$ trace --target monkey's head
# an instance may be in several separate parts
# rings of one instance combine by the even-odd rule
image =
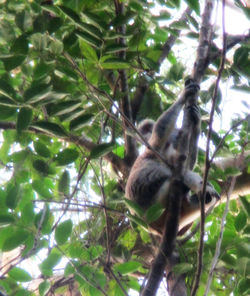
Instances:
[[[138,125],[138,129],[140,132],[148,142],[149,138],[150,139],[152,132],[155,122],[154,120],[150,119],[146,119],[144,120]]]

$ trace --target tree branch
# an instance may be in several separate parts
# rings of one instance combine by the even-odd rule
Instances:
[[[160,65],[165,59],[168,55],[170,51],[175,43],[181,32],[181,30],[176,30],[174,35],[172,34],[170,35],[168,39],[164,44],[162,48],[162,52],[160,57],[158,60],[158,64]],[[178,22],[186,22],[188,18],[189,15],[191,14],[192,10],[188,7],[183,13]]]
[[[209,51],[211,44],[212,33],[211,16],[214,4],[214,0],[206,0],[205,5],[204,11],[202,16],[202,20],[199,38],[199,44],[197,50],[197,55],[192,74],[192,78],[199,83],[200,83],[201,80],[207,68],[208,63]]]
[[[120,104],[120,108],[127,118],[132,122],[132,112],[129,95],[129,89],[128,85],[127,74],[125,70],[118,70],[120,78],[119,84],[121,93],[123,94],[123,96],[119,103]],[[124,129],[125,151],[125,159],[128,165],[132,166],[134,162],[138,155],[135,139],[126,133],[126,131],[128,124],[124,117],[122,118]],[[125,8],[124,3],[120,2],[119,0],[115,0],[116,16],[121,18],[125,13]],[[122,25],[117,29],[121,35],[125,35],[126,31],[126,25]],[[126,58],[126,51],[122,49],[119,53],[119,58],[125,60]],[[127,44],[125,38],[122,37],[117,40],[118,44],[123,45]]]
[[[149,83],[146,81],[145,77],[141,77],[141,78],[136,89],[134,97],[131,103],[132,111],[132,116],[133,122],[134,122],[139,111],[144,98],[144,96],[146,92],[149,87]],[[162,51],[160,56],[157,62],[159,66],[160,66],[167,57],[169,54],[173,46],[180,35],[181,31],[182,30],[177,30],[176,29],[175,34],[170,34],[167,40],[162,47]],[[192,10],[188,7],[183,13],[178,22],[184,22],[189,18],[187,17],[191,14]],[[150,76],[154,76],[155,72],[154,71],[150,71]],[[171,23],[170,26],[171,28]]]
[[[203,182],[202,194],[200,197],[201,220],[200,227],[200,237],[198,255],[197,262],[198,260],[196,273],[194,282],[191,293],[192,296],[196,295],[199,285],[202,270],[203,258],[204,240],[205,228],[204,230],[205,222],[205,204],[206,188],[208,177],[208,173],[211,165],[211,161],[209,159],[210,142],[212,131],[213,118],[215,110],[216,103],[219,85],[220,80],[224,69],[226,50],[226,43],[225,20],[225,0],[222,0],[222,15],[223,45],[223,49],[221,57],[221,63],[219,68],[213,95],[212,102],[211,112],[210,113],[209,126],[207,138],[206,155],[205,166],[205,170]],[[206,9],[211,13],[210,7],[211,9],[212,3],[211,5],[209,0],[207,3],[208,8]],[[209,18],[210,19],[211,15]]]
[[[158,251],[157,255],[152,265],[147,283],[141,294],[143,296],[154,296],[162,279],[165,267],[168,261],[170,261],[173,252],[175,248],[176,238],[178,230],[179,219],[180,209],[181,202],[184,197],[186,193],[186,187],[184,187],[183,182],[178,179],[174,177],[170,185],[170,191],[168,194],[169,205],[165,222],[165,226],[161,244]]]
[[[64,137],[60,137],[61,139],[67,141],[65,142],[73,143],[81,147],[82,147],[88,151],[90,151],[96,147],[97,147],[97,144],[96,144],[91,141],[86,137],[82,135],[81,137],[72,134],[68,134],[68,135]],[[116,168],[119,171],[125,176],[127,176],[129,172],[129,168],[122,159],[118,157],[118,156],[111,152],[110,152],[104,156],[104,159],[111,163],[115,169]],[[0,129],[6,130],[10,129],[12,130],[16,130],[16,123],[12,122],[2,121],[0,121]],[[47,132],[43,131],[31,126],[30,126],[27,131],[36,134],[41,134],[50,136],[52,135]]]

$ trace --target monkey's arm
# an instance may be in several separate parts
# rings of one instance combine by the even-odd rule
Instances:
[[[181,129],[183,133],[188,135],[187,138],[187,155],[186,168],[192,170],[194,167],[196,161],[198,149],[198,140],[200,132],[200,111],[198,106],[197,101],[199,87],[197,84],[197,91],[190,94],[189,95],[186,100],[184,110],[183,120]],[[186,80],[185,83],[185,87],[190,86],[188,85],[196,84],[194,80],[190,78],[190,79]]]
[[[200,133],[200,113],[198,105],[195,103],[188,104],[190,103],[188,101],[186,105],[185,104],[184,112],[182,128],[183,129],[189,132],[188,154],[187,157],[186,168],[191,170],[193,169],[196,162],[198,151],[198,141]]]
[[[152,147],[158,150],[159,150],[164,147],[161,146],[166,144],[167,140],[175,127],[176,121],[179,114],[184,104],[184,101],[182,97],[177,101],[166,111],[159,117],[154,126],[151,137],[150,136],[149,142]]]

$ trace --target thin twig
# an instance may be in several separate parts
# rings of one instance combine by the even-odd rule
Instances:
[[[55,245],[55,246],[68,261],[72,267],[73,267],[77,274],[78,275],[91,286],[95,288],[101,292],[102,292],[103,295],[108,296],[108,295],[104,290],[99,284],[97,281],[97,280],[93,273],[92,274],[92,279],[90,279],[90,277],[85,276],[81,271],[74,261],[69,258],[63,250],[62,248],[61,248],[57,245]]]
[[[74,60],[68,53],[64,53],[65,58],[70,62],[73,67],[78,73],[83,80],[94,90],[101,95],[107,98],[113,106],[120,114],[127,124],[131,129],[133,131],[137,134],[145,146],[150,150],[164,163],[166,163],[166,159],[157,151],[152,147],[144,137],[142,134],[134,125],[123,112],[115,103],[109,94],[103,90],[100,89],[88,81],[87,77],[82,72],[75,61]],[[99,98],[97,98],[100,103],[103,104]]]
[[[213,273],[215,268],[220,254],[221,247],[223,236],[225,225],[226,218],[229,210],[229,206],[230,196],[232,192],[235,185],[236,179],[238,177],[233,177],[230,183],[230,187],[227,193],[226,192],[227,199],[224,212],[221,221],[221,228],[218,240],[217,241],[215,253],[213,258],[208,276],[208,278],[206,288],[204,295],[205,296],[207,296],[210,289],[211,281],[212,283]]]
[[[114,213],[118,215],[126,217],[126,215],[125,213],[105,206],[101,204],[91,203],[93,204],[83,204],[71,202],[58,201],[50,200],[33,200],[34,203],[39,203],[39,202],[43,203],[47,203],[64,204],[69,204],[70,206],[74,206],[88,208],[100,209],[101,210],[105,207],[106,210]]]
[[[216,147],[215,150],[212,155],[210,159],[211,164],[212,163],[215,157],[219,150],[222,146],[225,141],[226,138],[230,133],[232,131],[240,125],[246,120],[247,120],[247,119],[249,115],[247,117],[241,120],[240,120],[233,125],[225,134],[221,139],[219,143]]]
[[[73,197],[75,194],[77,190],[78,186],[79,183],[86,171],[90,160],[90,158],[87,158],[85,162],[81,168],[80,169],[80,173],[78,175],[77,181],[73,191],[68,199],[68,201],[64,210],[60,217],[58,218],[56,222],[53,226],[52,229],[52,233],[57,226],[58,225],[65,214],[70,205],[70,201]]]
[[[222,20],[223,48],[221,56],[221,61],[215,86],[212,99],[212,105],[210,114],[208,134],[207,136],[206,155],[205,166],[205,170],[203,182],[202,194],[200,200],[201,217],[200,232],[200,236],[198,253],[197,264],[197,268],[194,282],[191,293],[191,296],[195,296],[198,289],[202,270],[203,260],[204,239],[205,229],[205,202],[206,188],[208,177],[208,173],[211,165],[211,161],[209,158],[210,143],[212,131],[212,126],[216,103],[219,84],[224,67],[225,62],[226,50],[226,43],[225,20],[225,0],[222,0]]]

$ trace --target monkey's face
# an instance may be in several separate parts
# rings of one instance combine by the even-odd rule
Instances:
[[[155,122],[153,120],[149,119],[146,119],[144,120],[139,124],[138,129],[147,141],[149,141],[150,138],[152,134],[153,129]]]

